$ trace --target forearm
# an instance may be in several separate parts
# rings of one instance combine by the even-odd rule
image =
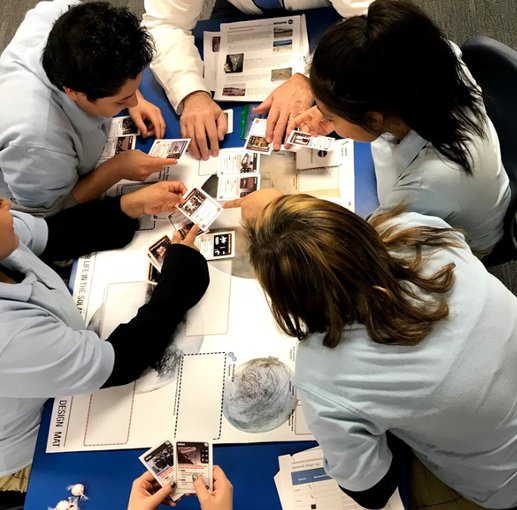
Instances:
[[[107,197],[101,201],[93,201],[63,210],[45,220],[48,226],[48,239],[46,247],[41,256],[43,260],[51,261],[75,258],[85,254],[97,251],[121,248],[130,242],[135,232],[138,228],[138,220],[131,218],[121,210],[121,197]]]
[[[115,361],[113,371],[103,387],[108,387],[126,384],[138,378],[146,368],[153,365],[160,360],[176,328],[183,318],[188,309],[195,305],[203,295],[209,283],[208,269],[206,261],[200,253],[189,247],[177,244],[169,247],[161,277],[148,303],[140,308],[136,316],[130,321],[117,327],[107,340],[111,343],[115,352]]]
[[[104,163],[77,181],[71,192],[73,199],[79,204],[91,201],[100,197],[105,191],[118,182],[121,178],[117,157],[115,156]]]

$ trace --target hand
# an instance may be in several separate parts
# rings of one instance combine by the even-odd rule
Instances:
[[[244,197],[223,203],[223,208],[231,208],[242,207],[241,216],[243,220],[252,219],[256,218],[265,207],[271,202],[282,195],[282,193],[275,189],[271,188],[265,188],[254,192]]]
[[[289,120],[294,117],[310,108],[314,101],[310,86],[309,81],[306,77],[298,73],[296,73],[284,83],[275,89],[260,105],[253,109],[253,113],[264,113],[269,111],[267,120],[266,139],[268,143],[273,142],[273,150],[279,150],[281,146],[283,136]]]
[[[187,189],[183,183],[176,181],[161,181],[125,195],[121,196],[121,210],[131,218],[136,218],[144,214],[156,214],[166,211],[172,211],[178,203],[182,202],[182,196],[186,193]]]
[[[136,93],[138,101],[137,105],[128,109],[129,114],[144,138],[147,138],[154,135],[157,138],[164,138],[166,125],[162,115],[160,109],[149,101],[146,101],[138,89]]]
[[[127,510],[156,510],[161,503],[172,507],[177,505],[167,497],[175,491],[171,486],[160,487],[150,472],[146,472],[138,478],[134,480],[131,491]]]
[[[227,123],[226,118],[220,107],[213,101],[209,93],[202,91],[196,91],[187,96],[183,101],[184,107],[180,119],[181,135],[185,138],[192,138],[188,149],[189,153],[196,159],[200,159],[207,160],[210,156],[218,156],[219,152],[219,141],[222,141],[227,131]],[[210,144],[210,149],[208,146],[207,138]]]
[[[182,244],[190,247],[198,251],[199,251],[198,247],[195,244],[196,237],[199,230],[199,225],[194,225],[187,234],[183,240],[182,240],[180,235],[178,231],[173,234],[172,244]]]
[[[152,174],[160,171],[166,166],[175,165],[178,160],[171,158],[161,158],[148,155],[139,150],[127,150],[118,154],[106,162],[105,165],[114,165],[119,179],[126,179],[140,181],[144,180]]]
[[[206,488],[204,482],[201,477],[193,482],[194,487],[201,506],[201,510],[232,510],[233,506],[233,487],[223,471],[219,466],[215,465],[213,469],[214,484],[213,485],[214,490],[210,493]]]
[[[301,113],[289,121],[286,133],[286,138],[287,140],[291,131],[297,128],[304,132],[310,133],[312,136],[325,135],[331,133],[335,130],[333,122],[326,119],[320,111],[317,106],[313,106],[313,107],[304,112]],[[290,148],[291,144],[285,143],[286,148]]]

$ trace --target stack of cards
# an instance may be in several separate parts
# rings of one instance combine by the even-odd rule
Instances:
[[[213,490],[213,473],[212,446],[211,442],[178,441],[174,442],[167,440],[150,449],[140,456],[140,460],[161,486],[170,485],[176,481],[176,491],[170,498],[175,501],[185,494],[195,493],[192,475],[196,475],[202,478],[209,490]]]
[[[161,271],[167,248],[170,243],[169,236],[165,235],[148,248],[148,256],[150,259],[151,263],[158,272],[162,272]],[[151,276],[148,280],[152,281]]]
[[[311,136],[310,134],[302,132],[297,130],[293,130],[290,134],[288,138],[287,143],[297,145],[316,150],[327,151],[331,150],[332,145],[334,141],[333,137],[317,136]]]
[[[99,166],[121,152],[134,149],[136,145],[136,138],[139,132],[130,116],[124,116],[122,117],[116,117],[111,120],[107,140],[96,166]]]
[[[270,154],[272,151],[272,144],[267,142],[265,137],[266,133],[267,119],[254,118],[250,128],[249,134],[248,134],[245,145],[245,150],[255,152],[262,154]]]
[[[154,141],[154,142],[149,152],[149,155],[157,157],[165,158],[169,158],[180,159],[187,149],[191,139],[158,139]]]
[[[221,160],[218,169],[218,179],[217,200],[229,200],[243,197],[260,188],[260,175],[259,171],[260,155],[254,152],[238,150],[226,152],[223,156],[220,156]]]

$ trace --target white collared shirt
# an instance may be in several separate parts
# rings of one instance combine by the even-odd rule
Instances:
[[[157,80],[163,87],[172,106],[177,113],[181,114],[183,98],[195,91],[210,91],[203,80],[203,63],[194,42],[192,31],[200,17],[201,11],[205,0],[145,0],[145,13],[143,17],[143,24],[148,28],[156,43],[157,53],[151,65],[152,70]],[[304,10],[313,8],[326,7],[332,5],[341,16],[346,17],[366,13],[368,6],[372,0],[284,0],[285,10]],[[230,0],[238,9],[247,14],[261,14],[261,10],[256,6],[252,0]]]

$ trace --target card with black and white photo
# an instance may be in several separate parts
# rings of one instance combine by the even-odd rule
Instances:
[[[334,140],[332,137],[320,136],[312,136],[308,133],[303,132],[298,130],[292,130],[288,138],[287,143],[294,145],[302,146],[310,149],[327,151],[331,150]]]
[[[212,490],[213,486],[212,443],[208,441],[204,442],[182,441],[176,441],[174,447],[176,471],[176,478],[177,490],[186,493],[195,493],[192,475],[196,475],[202,478],[208,490]]]
[[[111,121],[108,133],[108,138],[125,136],[133,134],[139,135],[140,133],[136,125],[129,115],[125,116],[116,117],[112,118]]]
[[[170,243],[170,239],[166,234],[150,246],[148,250],[148,255],[152,264],[157,270],[161,272],[162,267],[165,257],[167,249]]]
[[[158,139],[154,141],[154,142],[149,152],[149,155],[157,157],[165,158],[169,158],[180,159],[187,149],[191,139]]]
[[[218,177],[217,200],[222,201],[230,200],[243,197],[259,189],[260,185],[260,174],[241,174],[237,175],[222,175]]]
[[[201,254],[208,260],[217,260],[225,258],[230,258],[235,256],[235,231],[221,231],[217,232],[205,233],[197,237],[195,243],[199,249]]]
[[[199,225],[200,229],[206,231],[212,223],[222,212],[222,206],[200,188],[193,188],[184,195],[184,202],[175,207],[195,224]]]
[[[244,147],[248,151],[256,152],[262,154],[270,154],[272,151],[272,143],[268,143],[266,139],[266,135],[267,119],[254,118],[251,125],[249,134]]]
[[[256,153],[242,150],[243,149],[227,149],[219,153],[219,163],[217,171],[217,175],[257,174],[260,170],[260,155]]]

